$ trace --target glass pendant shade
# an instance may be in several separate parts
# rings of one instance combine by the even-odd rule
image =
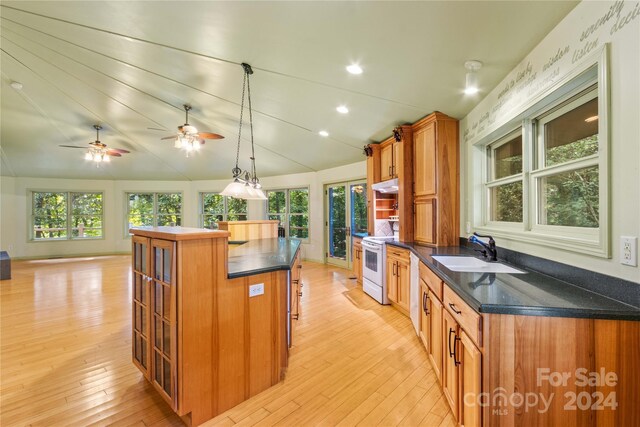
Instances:
[[[246,194],[244,188],[245,184],[241,182],[236,178],[236,179],[225,187],[225,188],[220,194],[224,196],[228,196],[238,198],[243,198],[242,196]]]
[[[466,78],[465,93],[468,94],[474,94],[478,92],[478,82],[477,73],[471,71],[467,73],[466,74]]]
[[[84,155],[85,160],[92,160],[93,158],[91,153],[90,152],[86,152],[85,157]]]

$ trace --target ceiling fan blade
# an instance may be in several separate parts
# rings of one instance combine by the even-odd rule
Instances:
[[[110,150],[105,153],[108,155],[114,157],[121,157],[122,155],[120,153],[111,151],[112,150]]]
[[[88,149],[88,147],[84,146],[80,146],[64,145],[59,145],[59,147],[69,148],[73,148]]]
[[[218,134],[207,132],[199,132],[198,134],[200,138],[211,139],[222,139],[225,137],[223,136]]]
[[[159,131],[166,132],[169,130],[165,129],[163,129],[157,128],[149,127],[146,129],[150,130]]]
[[[161,140],[177,139],[176,138],[175,134],[174,136],[170,136],[161,138]]]
[[[123,154],[127,154],[131,152],[130,151],[123,149],[113,148],[109,148],[108,151],[111,152]]]

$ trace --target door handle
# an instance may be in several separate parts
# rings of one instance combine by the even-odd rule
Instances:
[[[455,331],[451,328],[449,328],[448,345],[449,352],[449,356],[452,357],[454,356],[454,352],[452,351],[451,336]]]

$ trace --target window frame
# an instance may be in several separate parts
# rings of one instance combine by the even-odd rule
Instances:
[[[222,221],[228,221],[228,201],[231,196],[225,196],[221,195],[219,191],[218,192],[212,191],[200,191],[199,194],[198,221],[198,226],[201,228],[205,228],[204,224],[205,224],[204,218],[208,216],[215,216],[220,214],[204,213],[204,199],[205,195],[212,194],[223,198],[223,204]],[[246,205],[245,219],[237,221],[248,221],[248,202]]]
[[[157,226],[158,222],[158,194],[179,194],[181,198],[180,209],[179,215],[181,220],[181,226],[184,222],[184,195],[182,191],[124,191],[124,207],[125,237],[131,237],[132,235],[129,231],[130,228],[129,223],[129,194],[153,194],[153,212],[150,214],[153,219],[153,224],[150,226]],[[164,213],[159,215],[165,215]]]
[[[78,241],[95,240],[104,240],[106,232],[105,229],[105,192],[101,190],[82,190],[78,191],[66,190],[56,190],[28,189],[29,199],[29,205],[30,219],[28,225],[29,229],[27,234],[29,243],[50,242]],[[66,236],[62,238],[56,238],[36,239],[34,230],[35,228],[34,198],[36,193],[42,193],[65,194],[66,216],[65,222],[66,226]],[[73,229],[71,222],[73,215],[72,194],[100,194],[102,198],[102,207],[100,215],[81,215],[84,216],[100,216],[101,220],[101,237],[73,237]]]
[[[272,214],[275,215],[284,216],[285,220],[279,224],[285,229],[285,238],[294,238],[300,240],[305,243],[309,243],[311,238],[310,215],[311,195],[309,186],[301,186],[303,187],[295,186],[297,187],[281,188],[277,188],[265,190],[267,198],[264,202],[265,204],[265,216],[268,220]],[[290,207],[290,195],[291,191],[299,191],[303,190],[307,192],[307,205],[306,214],[308,218],[307,225],[307,238],[290,237],[290,219],[291,215],[302,216],[306,213],[292,213]],[[269,192],[285,192],[285,213],[273,213],[269,212]],[[306,229],[303,227],[293,227],[296,229]]]
[[[479,213],[470,212],[475,230],[510,240],[528,243],[610,259],[611,253],[609,210],[609,133],[609,78],[606,46],[593,56],[594,60],[575,70],[551,89],[541,96],[535,104],[491,134],[475,143],[470,152],[470,159],[480,160],[481,167],[471,174],[481,180],[479,184],[472,184],[473,204],[478,204],[481,208]],[[574,227],[538,224],[541,203],[540,188],[540,178],[598,165],[599,191],[599,228]],[[598,100],[598,153],[578,159],[551,166],[537,167],[544,164],[544,141],[538,138],[540,121],[546,122],[587,102],[597,96]],[[492,173],[486,150],[518,129],[522,128],[523,154],[523,223],[513,223],[490,221],[490,205],[488,184],[502,183],[502,180],[491,181]]]

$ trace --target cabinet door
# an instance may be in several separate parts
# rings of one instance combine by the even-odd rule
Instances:
[[[436,229],[436,198],[427,198],[425,199],[416,199],[414,202],[415,206],[414,229],[414,240],[419,243],[434,244],[437,242]]]
[[[433,292],[429,292],[428,304],[430,329],[430,347],[429,358],[439,381],[442,385],[443,380],[442,376],[443,364],[443,358],[446,356],[443,350],[443,313],[442,304],[435,296]]]
[[[389,300],[398,303],[397,286],[397,274],[396,270],[397,268],[397,264],[396,260],[391,258],[387,258],[386,265],[386,274],[387,292]]]
[[[478,397],[482,391],[481,386],[481,353],[464,331],[460,331],[458,354],[460,378],[460,424],[466,427],[481,427],[481,408],[477,403]]]
[[[163,240],[151,239],[151,299],[153,310],[151,325],[153,345],[151,367],[152,383],[162,396],[175,410],[176,406],[177,374],[176,358],[177,352],[176,325],[177,313],[176,290],[176,256],[175,243]]]
[[[407,263],[398,261],[396,270],[397,284],[397,301],[398,305],[408,311],[409,311],[410,307],[410,265]]]
[[[442,384],[444,394],[452,410],[452,414],[457,421],[459,419],[458,406],[458,384],[458,369],[456,361],[456,357],[458,329],[458,325],[454,318],[449,314],[447,310],[443,310],[443,357],[444,361],[443,366],[443,380]]]
[[[133,284],[132,297],[132,350],[133,362],[148,380],[150,377],[150,356],[151,352],[150,329],[150,290],[150,239],[139,236],[132,236],[132,274]]]
[[[355,273],[357,280],[357,284],[362,284],[363,272],[363,265],[362,256],[363,252],[361,248],[362,247],[358,248],[357,247],[355,254],[355,258],[356,258],[354,263]]]
[[[421,303],[420,310],[421,316],[420,337],[427,351],[427,355],[431,353],[431,330],[430,313],[428,304],[429,294],[429,290],[427,286],[421,278],[420,282],[421,286]]]
[[[435,165],[436,161],[436,126],[434,121],[425,127],[419,130],[414,133],[414,167],[415,197],[421,196],[434,195],[436,192],[436,169]]]
[[[380,153],[381,181],[390,180],[393,176],[393,170],[392,172],[393,164],[393,152],[394,148],[393,144],[389,144],[383,147],[382,146]]]

